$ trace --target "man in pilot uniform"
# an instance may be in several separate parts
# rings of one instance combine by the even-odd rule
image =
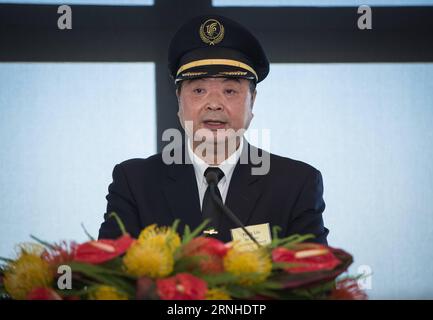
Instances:
[[[322,216],[325,207],[321,172],[306,163],[268,153],[251,145],[242,135],[235,134],[247,129],[253,117],[252,111],[256,95],[256,84],[265,79],[269,71],[269,63],[265,53],[257,39],[241,25],[227,18],[216,15],[197,17],[184,24],[173,37],[169,49],[169,72],[175,83],[179,107],[178,116],[188,140],[172,152],[181,152],[181,163],[167,163],[167,152],[163,152],[144,159],[131,159],[116,165],[113,171],[113,181],[109,187],[107,211],[99,233],[99,238],[116,238],[122,233],[110,212],[116,212],[131,235],[136,238],[142,229],[151,224],[171,225],[176,218],[181,220],[180,230],[187,224],[193,229],[202,223],[204,219],[209,219],[211,228],[204,231],[225,242],[232,240],[232,230],[239,227],[221,211],[212,199],[206,177],[211,171],[218,179],[216,193],[221,200],[239,219],[244,226],[267,226],[270,231],[275,225],[281,228],[280,237],[296,234],[312,234],[315,242],[326,244],[328,229],[324,227]],[[267,162],[264,171],[255,171],[258,155]]]

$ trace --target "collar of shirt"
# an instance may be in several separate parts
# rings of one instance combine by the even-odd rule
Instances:
[[[241,153],[243,149],[243,139],[240,139],[240,144],[237,150],[228,158],[216,167],[220,168],[224,172],[224,176],[219,183],[218,186],[221,184],[229,184],[235,167],[240,157]],[[193,164],[198,186],[200,187],[207,184],[204,174],[205,170],[211,165],[208,164],[194,153],[191,146],[190,140],[188,138],[187,144],[188,154]]]

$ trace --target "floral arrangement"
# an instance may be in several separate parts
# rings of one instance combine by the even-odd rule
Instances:
[[[295,235],[285,238],[278,238],[278,227],[274,227],[272,244],[247,251],[235,242],[226,244],[214,238],[199,236],[206,227],[207,221],[193,231],[186,225],[182,237],[176,231],[179,221],[168,227],[149,226],[142,231],[137,240],[129,236],[116,214],[112,213],[124,234],[116,240],[102,239],[97,241],[92,238],[84,243],[65,242],[50,244],[33,237],[38,242],[19,245],[16,260],[1,258],[4,262],[0,270],[0,295],[4,298],[40,300],[79,300],[84,299],[103,300],[144,299],[181,300],[274,299],[367,299],[366,294],[357,286],[357,278],[347,277],[337,279],[353,262],[352,256],[343,250],[307,242],[312,236]],[[66,281],[61,266],[67,266],[72,272],[69,289],[60,288],[59,282]]]

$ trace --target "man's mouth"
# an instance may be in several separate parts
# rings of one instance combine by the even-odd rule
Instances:
[[[224,129],[226,125],[226,122],[218,120],[205,120],[204,122],[203,120],[204,127],[211,130]]]

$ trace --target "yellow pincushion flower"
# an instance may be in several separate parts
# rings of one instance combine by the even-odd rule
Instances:
[[[239,284],[250,285],[262,282],[270,275],[272,267],[271,259],[268,253],[261,249],[257,249],[252,251],[244,251],[235,246],[228,251],[228,252],[223,261],[225,270],[239,277]]]
[[[119,291],[114,287],[106,285],[102,285],[97,287],[94,291],[92,291],[89,295],[90,300],[128,300],[128,296],[125,294]]]
[[[173,253],[164,242],[160,243],[159,238],[156,238],[143,242],[138,241],[131,246],[123,258],[123,263],[126,270],[129,274],[140,277],[142,276],[146,276],[154,278],[164,277],[168,275],[173,271],[174,261]]]
[[[205,298],[207,300],[231,300],[231,297],[224,291],[220,289],[214,288],[215,289],[211,289],[207,290]]]
[[[155,223],[145,228],[140,234],[137,240],[141,243],[152,241],[161,245],[165,245],[173,252],[180,246],[181,240],[178,234],[168,227],[157,227]]]
[[[29,293],[35,288],[50,287],[53,281],[53,271],[47,262],[40,257],[40,247],[32,247],[27,245],[22,247],[17,259],[8,263],[6,266],[4,274],[4,285],[6,290],[13,299],[21,300],[26,298]]]

